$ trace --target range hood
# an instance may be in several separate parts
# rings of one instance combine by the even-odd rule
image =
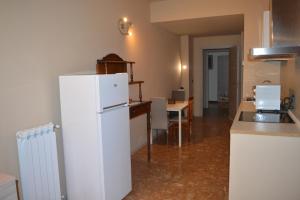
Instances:
[[[271,0],[271,10],[269,28],[269,34],[270,41],[268,41],[271,47],[259,48],[254,48],[250,49],[250,59],[259,60],[285,60],[292,59],[300,55],[300,1],[298,0]],[[264,46],[269,46],[268,44]]]
[[[256,60],[262,60],[269,61],[267,60],[273,61],[271,60],[278,61],[282,61],[297,58],[295,57],[300,56],[300,46],[289,46],[285,47],[281,47],[265,48],[254,48],[250,49],[250,58]]]

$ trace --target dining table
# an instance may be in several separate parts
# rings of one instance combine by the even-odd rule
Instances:
[[[182,111],[188,107],[188,101],[177,101],[174,103],[168,103],[167,106],[167,111],[170,112],[178,112],[178,133],[179,143],[179,147],[181,147],[182,143],[182,114],[181,116]]]

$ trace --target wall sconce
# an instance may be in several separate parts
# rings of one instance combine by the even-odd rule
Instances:
[[[183,70],[186,70],[188,68],[186,67],[188,66],[184,65],[182,66]]]
[[[132,23],[128,21],[129,20],[125,17],[119,20],[119,29],[120,33],[124,35],[127,35],[131,36],[132,34],[130,31],[130,29],[132,25]]]

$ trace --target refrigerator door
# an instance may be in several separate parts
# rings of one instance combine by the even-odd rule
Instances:
[[[110,108],[119,106],[128,103],[128,74],[126,73],[118,73],[120,74],[116,74],[102,75],[98,76],[99,98],[99,103],[100,101],[98,112],[102,112],[106,109],[110,109]]]
[[[130,192],[132,188],[131,183],[131,167],[130,146],[129,123],[129,110],[128,106],[116,109],[112,109],[103,113],[98,115],[99,116],[100,138],[102,145],[102,153],[103,179],[104,191],[105,199],[110,200],[118,200],[122,199]]]

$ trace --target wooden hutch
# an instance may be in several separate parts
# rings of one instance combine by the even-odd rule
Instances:
[[[141,115],[146,114],[147,116],[147,143],[148,157],[148,161],[152,160],[151,159],[150,133],[151,129],[150,118],[151,105],[151,101],[143,101],[142,98],[142,85],[145,81],[134,81],[133,66],[134,62],[130,61],[126,61],[116,54],[108,54],[108,55],[104,57],[100,60],[97,60],[96,73],[99,74],[106,74],[123,73],[127,73],[128,64],[130,69],[129,74],[130,76],[129,85],[138,85],[139,89],[139,100],[137,101],[133,101],[133,103],[130,102],[129,106],[130,118],[131,119]]]

